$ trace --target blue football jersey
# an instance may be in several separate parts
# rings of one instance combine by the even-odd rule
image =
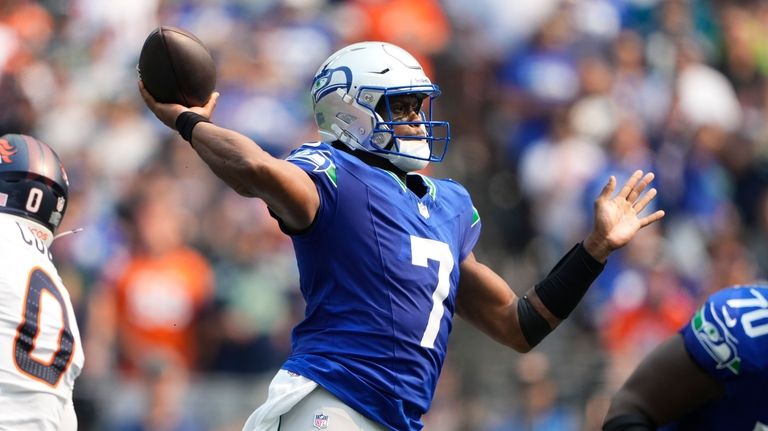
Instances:
[[[724,289],[712,295],[694,315],[688,325],[681,330],[686,348],[694,360],[708,373],[723,384],[726,392],[724,397],[711,402],[689,414],[676,425],[664,429],[702,430],[757,431],[768,430],[768,329],[768,285],[746,285]]]
[[[304,144],[286,159],[305,170],[313,179],[320,194],[320,208],[313,225],[306,231],[292,236],[300,274],[300,288],[306,303],[305,318],[293,329],[292,352],[283,368],[314,380],[347,404],[371,419],[398,431],[422,429],[421,417],[429,408],[444,359],[455,307],[460,262],[469,254],[477,241],[481,227],[479,217],[466,190],[455,181],[410,174],[410,180],[420,181],[428,192],[422,197],[416,196],[395,174],[366,164],[357,158],[324,143]]]

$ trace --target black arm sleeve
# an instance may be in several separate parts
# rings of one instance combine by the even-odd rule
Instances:
[[[527,296],[524,296],[518,300],[517,308],[518,320],[523,334],[531,349],[535,346],[553,330],[549,324],[539,313],[530,302]]]
[[[586,250],[581,243],[578,243],[558,262],[552,270],[535,288],[537,295],[550,312],[561,320],[565,319],[573,311],[592,283],[602,271],[605,265],[594,259]]]

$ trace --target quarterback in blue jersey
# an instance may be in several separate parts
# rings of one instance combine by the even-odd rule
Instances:
[[[747,285],[726,288],[710,296],[681,331],[650,354],[640,365],[614,397],[603,429],[607,431],[642,431],[659,429],[666,430],[695,430],[768,431],[768,309],[768,285]]]
[[[501,277],[475,259],[472,250],[480,235],[481,220],[465,188],[453,180],[431,178],[417,173],[431,162],[441,162],[450,139],[449,124],[432,119],[432,101],[440,94],[412,55],[396,46],[381,42],[362,42],[345,47],[330,56],[317,70],[310,90],[321,142],[301,145],[284,160],[272,157],[245,136],[209,122],[218,94],[204,107],[191,108],[170,104],[159,104],[138,84],[147,105],[166,126],[176,129],[220,178],[242,195],[264,199],[283,231],[293,239],[300,275],[300,290],[306,302],[305,316],[292,333],[292,353],[270,385],[267,400],[247,421],[243,430],[421,430],[422,418],[429,408],[444,359],[454,315],[459,315],[492,337],[522,353],[531,349],[574,309],[612,251],[626,244],[641,228],[664,217],[662,211],[639,216],[656,195],[655,189],[646,189],[654,175],[637,171],[615,195],[616,181],[612,176],[595,203],[595,222],[591,234],[567,253],[547,277],[520,299]]]

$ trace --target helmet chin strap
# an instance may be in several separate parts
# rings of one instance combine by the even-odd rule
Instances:
[[[431,152],[429,145],[426,140],[421,140],[399,139],[395,138],[396,144],[400,153],[418,157],[416,158],[395,154],[388,154],[384,156],[391,161],[393,165],[405,172],[410,172],[424,169],[429,163],[429,159]]]

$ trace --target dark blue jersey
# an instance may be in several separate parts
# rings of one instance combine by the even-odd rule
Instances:
[[[751,431],[768,430],[768,345],[768,286],[749,285],[728,288],[714,293],[695,314],[688,325],[681,330],[686,348],[694,360],[709,374],[722,383],[726,391],[724,398],[712,401],[691,413],[674,426],[664,429]]]
[[[426,194],[420,198],[392,173],[366,164],[354,156],[322,143],[304,145],[292,153],[288,160],[303,169],[313,178],[320,195],[320,208],[313,225],[306,231],[292,236],[300,273],[300,288],[307,305],[304,318],[294,329],[292,353],[283,368],[311,378],[357,411],[397,431],[418,430],[423,427],[421,417],[429,408],[444,359],[454,313],[460,262],[469,255],[479,236],[480,222],[467,191],[455,181],[434,179],[409,173],[410,181],[415,180],[425,186]]]

